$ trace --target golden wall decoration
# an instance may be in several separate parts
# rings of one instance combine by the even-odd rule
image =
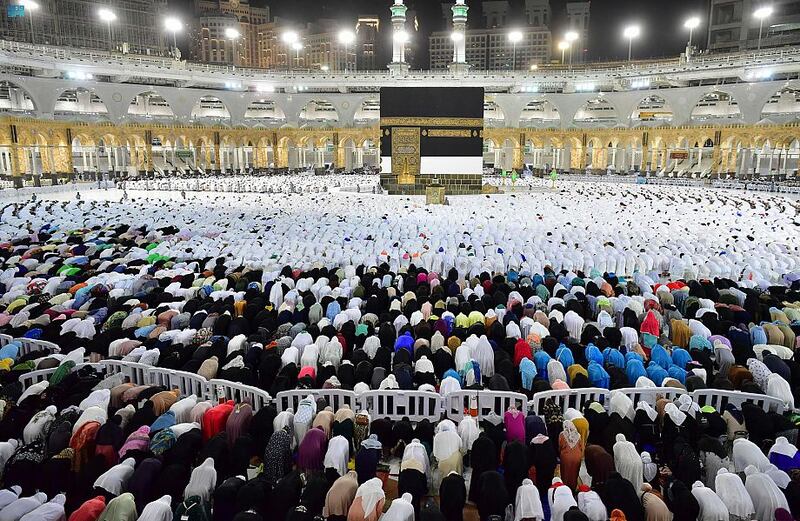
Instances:
[[[392,173],[398,175],[398,184],[414,184],[416,176],[420,174],[420,128],[416,127],[395,127],[392,132],[392,154],[391,159],[392,169]]]
[[[472,131],[468,129],[428,129],[427,132],[427,136],[436,138],[437,137],[468,138],[472,137]]]

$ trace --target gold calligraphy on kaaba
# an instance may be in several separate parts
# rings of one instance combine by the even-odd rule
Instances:
[[[415,178],[420,172],[420,127],[395,127],[392,131],[391,137],[392,141],[392,154],[391,158],[392,170],[398,177],[398,184],[414,184]]]
[[[472,131],[468,129],[428,129],[427,132],[427,136],[432,138],[441,137],[468,138],[472,137]]]
[[[471,127],[475,127],[482,128],[484,123],[483,118],[468,118],[446,117],[388,117],[380,119],[380,127],[405,126],[434,127],[454,127],[458,128]]]

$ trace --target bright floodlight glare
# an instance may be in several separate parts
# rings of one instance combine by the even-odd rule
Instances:
[[[763,19],[768,17],[772,15],[774,9],[770,6],[764,6],[759,8],[753,13],[756,18]]]
[[[39,9],[40,5],[36,2],[33,0],[20,0],[19,5],[22,5],[26,10],[33,11]]]
[[[533,71],[534,71],[538,70],[538,66],[537,64],[533,64],[530,66],[530,70]]]
[[[569,48],[570,46],[569,42],[564,41],[560,41],[562,42],[559,42],[558,47],[559,50],[565,50]]]
[[[288,44],[292,44],[298,41],[299,39],[298,33],[294,31],[287,31],[282,34],[282,40],[283,42]]]
[[[569,31],[565,34],[565,38],[567,42],[572,42],[578,39],[579,37],[578,33],[574,31]]]
[[[174,32],[179,32],[182,30],[183,26],[182,22],[178,18],[174,17],[169,17],[164,20],[164,26],[167,31]]]
[[[637,25],[633,25],[625,28],[623,33],[625,38],[632,39],[639,37],[641,33],[641,28]]]
[[[114,12],[107,8],[102,8],[97,11],[98,16],[101,20],[108,23],[115,21],[117,17]]]
[[[226,38],[231,39],[236,39],[240,37],[241,35],[239,31],[237,29],[229,27],[225,29],[225,34]]]
[[[303,45],[301,42],[294,42],[292,45],[292,49],[296,51],[302,50],[304,46]]]
[[[321,68],[321,70],[325,72],[329,71],[329,66],[327,65],[322,65]]]
[[[400,43],[404,43],[408,41],[409,40],[409,36],[407,32],[403,30],[402,30],[395,32],[393,37],[396,42]]]
[[[510,42],[514,43],[518,43],[523,40],[523,35],[521,31],[513,31],[509,33],[508,37]]]
[[[350,29],[346,29],[339,32],[338,37],[339,42],[345,45],[348,45],[354,42],[356,37],[353,31],[349,30]]]
[[[464,37],[463,33],[457,31],[452,33],[451,32],[450,38],[451,36],[451,40],[455,42],[459,42],[463,40],[465,38]]]
[[[691,30],[697,28],[700,24],[701,23],[700,18],[696,17],[691,17],[684,23],[684,27]]]

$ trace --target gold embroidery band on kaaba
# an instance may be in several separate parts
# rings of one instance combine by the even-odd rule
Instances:
[[[473,131],[468,129],[428,129],[427,131],[423,131],[423,134],[433,138],[440,137],[465,138],[473,137]]]
[[[468,118],[446,117],[389,117],[380,119],[380,127],[403,126],[426,127],[453,127],[457,128],[470,127],[483,127],[484,122],[483,118]]]

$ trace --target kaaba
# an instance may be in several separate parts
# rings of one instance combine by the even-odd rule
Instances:
[[[467,87],[383,87],[380,92],[381,170],[381,185],[389,194],[422,195],[428,186],[435,184],[443,185],[448,196],[480,193],[482,188],[484,88]]]

